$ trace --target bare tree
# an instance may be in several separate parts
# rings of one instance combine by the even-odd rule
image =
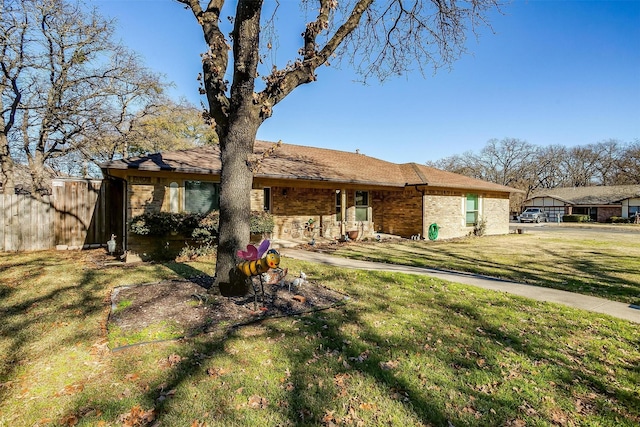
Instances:
[[[18,2],[2,0],[0,7],[0,65],[2,73],[0,77],[0,182],[6,193],[13,193],[15,184],[14,175],[14,162],[10,152],[9,142],[11,133],[15,131],[16,116],[21,102],[22,95],[19,84],[20,79],[27,65],[25,58],[25,40],[27,36],[27,26],[24,11]]]
[[[616,185],[625,185],[640,184],[640,140],[637,140],[625,146],[622,153],[618,158],[616,167],[617,171],[614,181]]]
[[[467,151],[459,155],[452,155],[436,161],[427,161],[425,165],[478,179],[483,179],[483,170],[479,160],[479,156],[471,151]]]
[[[146,70],[135,55],[122,46],[112,41],[113,23],[102,18],[95,10],[85,11],[79,3],[70,3],[65,0],[3,0],[3,12],[0,21],[4,35],[2,39],[0,63],[2,67],[2,126],[4,130],[0,138],[0,162],[4,181],[10,183],[10,167],[17,160],[28,164],[32,180],[32,192],[36,194],[48,192],[48,168],[71,170],[71,164],[86,164],[98,151],[96,143],[106,141],[97,136],[119,134],[121,145],[111,144],[126,153],[127,138],[132,132],[132,124],[154,105],[160,105],[163,83],[161,77]]]
[[[276,16],[286,7],[296,6],[294,2],[278,3],[274,10],[263,11],[263,0],[239,0],[233,3],[235,10],[224,10],[225,0],[177,0],[190,10],[201,27],[209,49],[203,56],[203,82],[210,114],[220,141],[222,168],[221,176],[220,229],[216,277],[216,283],[228,283],[235,268],[235,252],[249,241],[250,192],[253,179],[251,156],[258,128],[272,113],[273,107],[301,85],[315,81],[317,68],[333,60],[348,59],[364,77],[375,76],[382,79],[414,67],[422,70],[428,64],[436,68],[450,64],[463,53],[468,29],[484,23],[487,12],[498,5],[498,0],[474,0],[455,2],[434,0],[386,1],[358,0],[339,2],[335,0],[306,1],[301,4],[310,18],[301,35],[299,50],[283,68],[273,64],[271,69],[263,73],[264,84],[259,90],[256,83],[261,56],[260,47],[272,48],[272,39],[260,40],[263,29],[268,28],[270,36],[275,29]],[[228,20],[233,25],[228,32],[222,26]]]
[[[135,155],[142,155],[169,150],[185,149],[208,144],[217,144],[217,137],[214,130],[204,119],[202,110],[184,101],[176,103],[155,93],[146,100],[145,92],[138,88],[131,93],[136,95],[137,101],[126,95],[128,91],[118,91],[119,95],[114,97],[113,101],[104,112],[96,116],[91,131],[85,131],[79,150],[80,156],[71,156],[77,161],[90,162],[96,165],[104,162]]]
[[[598,162],[598,153],[594,151],[593,146],[588,145],[586,146],[578,146],[567,149],[567,155],[563,160],[561,166],[565,173],[566,177],[565,186],[581,187],[594,185],[597,184],[596,178]]]

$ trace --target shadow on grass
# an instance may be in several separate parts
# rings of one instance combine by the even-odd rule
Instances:
[[[468,251],[470,255],[463,255],[438,243],[428,242],[407,242],[373,250],[376,244],[343,248],[336,255],[366,261],[387,262],[391,259],[398,264],[419,267],[467,272],[573,292],[634,304],[640,305],[640,280],[631,280],[623,277],[639,277],[636,273],[640,268],[638,257],[589,250],[578,257],[566,252],[561,252],[545,248],[540,249],[544,255],[555,261],[550,269],[538,269],[535,258],[529,263],[498,264],[475,256],[473,251]]]
[[[286,361],[291,389],[282,402],[270,402],[267,410],[276,413],[290,425],[316,425],[333,423],[406,424],[408,419],[430,425],[507,425],[516,419],[526,419],[535,424],[549,423],[554,414],[544,400],[545,391],[553,391],[554,404],[564,413],[572,412],[577,398],[594,404],[588,408],[608,424],[633,425],[640,415],[638,397],[606,373],[596,371],[578,360],[593,357],[594,351],[580,350],[586,338],[574,338],[575,331],[591,326],[589,320],[563,318],[562,308],[544,307],[552,312],[537,320],[543,304],[491,293],[486,295],[422,277],[372,272],[347,272],[336,269],[319,269],[309,264],[303,267],[310,277],[316,272],[321,278],[347,292],[355,301],[338,310],[330,310],[296,318],[297,330],[282,320],[262,321],[260,335],[241,338],[272,341]],[[251,356],[246,354],[227,354],[225,347],[228,340],[240,340],[237,330],[227,334],[198,338],[181,347],[181,361],[171,367],[161,390],[188,388],[202,383],[208,361],[223,353],[233,361],[241,375]],[[210,398],[179,403],[204,405],[211,419],[224,420],[232,424],[249,424],[234,404],[233,396],[220,393]],[[139,400],[156,408],[158,421],[170,423],[175,407],[159,401],[163,392],[151,386]],[[117,407],[110,398],[98,405],[105,412]],[[627,369],[627,363],[612,361],[610,367]],[[390,405],[399,411],[380,411],[382,405]],[[209,379],[213,387],[222,387],[223,381]],[[318,379],[332,379],[332,384],[319,384]],[[630,348],[638,343],[624,343]]]
[[[45,358],[47,349],[41,349],[39,342],[43,335],[51,334],[60,335],[52,347],[76,344],[95,337],[95,325],[82,325],[69,333],[59,332],[69,324],[77,323],[79,319],[90,319],[101,313],[105,314],[105,298],[107,291],[100,279],[100,272],[86,268],[79,277],[51,277],[47,271],[49,267],[57,267],[64,256],[54,253],[44,253],[29,259],[29,263],[22,263],[12,267],[20,269],[20,280],[11,287],[2,285],[3,296],[0,300],[0,331],[4,339],[4,354],[0,370],[0,383],[11,384],[15,377],[16,370],[26,362],[25,358],[32,362],[39,357],[30,350],[39,351]],[[0,402],[4,401],[10,387],[0,387]]]

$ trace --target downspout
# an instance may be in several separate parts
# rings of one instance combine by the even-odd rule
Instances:
[[[422,235],[421,233],[422,238],[426,238],[428,232],[425,219],[426,208],[425,193],[425,189],[419,190],[418,187],[419,183],[414,185],[416,191],[419,191],[421,194],[421,225]]]
[[[426,238],[428,232],[425,219],[426,206],[425,197],[425,191],[424,187],[429,185],[427,178],[420,169],[417,164],[411,163],[412,168],[422,183],[418,184],[413,184],[416,190],[421,192],[422,196],[422,202],[421,223],[422,221],[421,228],[422,230],[421,237]],[[424,188],[421,190],[417,189],[419,185]],[[407,182],[405,185],[406,186],[410,185]]]
[[[347,222],[346,213],[346,208],[347,198],[346,189],[342,188],[344,189],[339,190],[341,191],[341,217],[342,219],[340,229],[341,237],[344,237],[346,234],[346,220]]]

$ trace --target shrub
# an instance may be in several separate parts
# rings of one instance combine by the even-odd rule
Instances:
[[[275,224],[273,216],[267,212],[261,211],[252,211],[250,218],[250,232],[256,234],[270,233],[273,231]]]
[[[217,245],[208,242],[198,246],[193,246],[186,244],[184,248],[182,248],[178,256],[178,260],[191,260],[196,259],[200,257],[214,257],[217,253]]]
[[[486,222],[485,218],[481,217],[475,225],[474,223],[474,227],[473,234],[476,236],[484,236],[486,232]]]
[[[591,220],[589,215],[584,215],[580,214],[580,215],[575,214],[573,215],[563,215],[562,220],[564,222],[576,222],[580,223],[581,222],[590,222],[590,219]]]
[[[613,216],[608,219],[608,222],[615,223],[629,223],[632,221],[628,218],[626,218],[615,216]]]
[[[131,220],[130,227],[131,232],[138,235],[157,237],[161,237],[171,234],[177,234],[203,242],[214,242],[218,235],[219,215],[219,211],[213,211],[207,214],[191,213],[170,213],[166,212],[146,213],[135,217]]]
[[[130,223],[130,228],[131,232],[138,235],[153,236],[165,236],[169,234],[179,234],[186,237],[190,237],[202,241],[211,241],[218,237],[219,219],[220,216],[219,211],[212,211],[207,214],[193,213],[173,213],[163,212],[147,213],[134,217]],[[252,211],[250,215],[250,232],[255,234],[270,233],[273,231],[275,224],[273,216],[267,212],[257,211]]]

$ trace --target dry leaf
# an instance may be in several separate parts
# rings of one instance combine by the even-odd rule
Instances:
[[[229,371],[229,370],[222,368],[214,368],[216,367],[207,369],[207,374],[212,377],[216,377],[225,375],[230,372]]]
[[[381,369],[386,370],[390,370],[394,369],[398,367],[399,363],[398,361],[389,361],[385,362],[380,362],[380,365]]]
[[[145,426],[151,422],[155,419],[155,410],[153,409],[146,411],[142,409],[138,404],[131,409],[129,413],[124,414],[120,415],[119,420],[122,423],[123,427],[138,427]]]
[[[180,356],[176,354],[170,354],[167,359],[170,366],[172,367],[181,362],[182,359],[181,356]]]
[[[136,373],[132,373],[134,374],[127,374],[125,377],[126,380],[129,381],[134,381],[138,379],[139,379],[139,375]]]
[[[62,418],[61,423],[65,426],[69,426],[71,427],[77,425],[79,421],[77,416],[72,414],[73,415],[68,415]]]
[[[252,395],[248,400],[248,406],[253,409],[264,409],[268,406],[268,402],[267,399],[257,395]]]

